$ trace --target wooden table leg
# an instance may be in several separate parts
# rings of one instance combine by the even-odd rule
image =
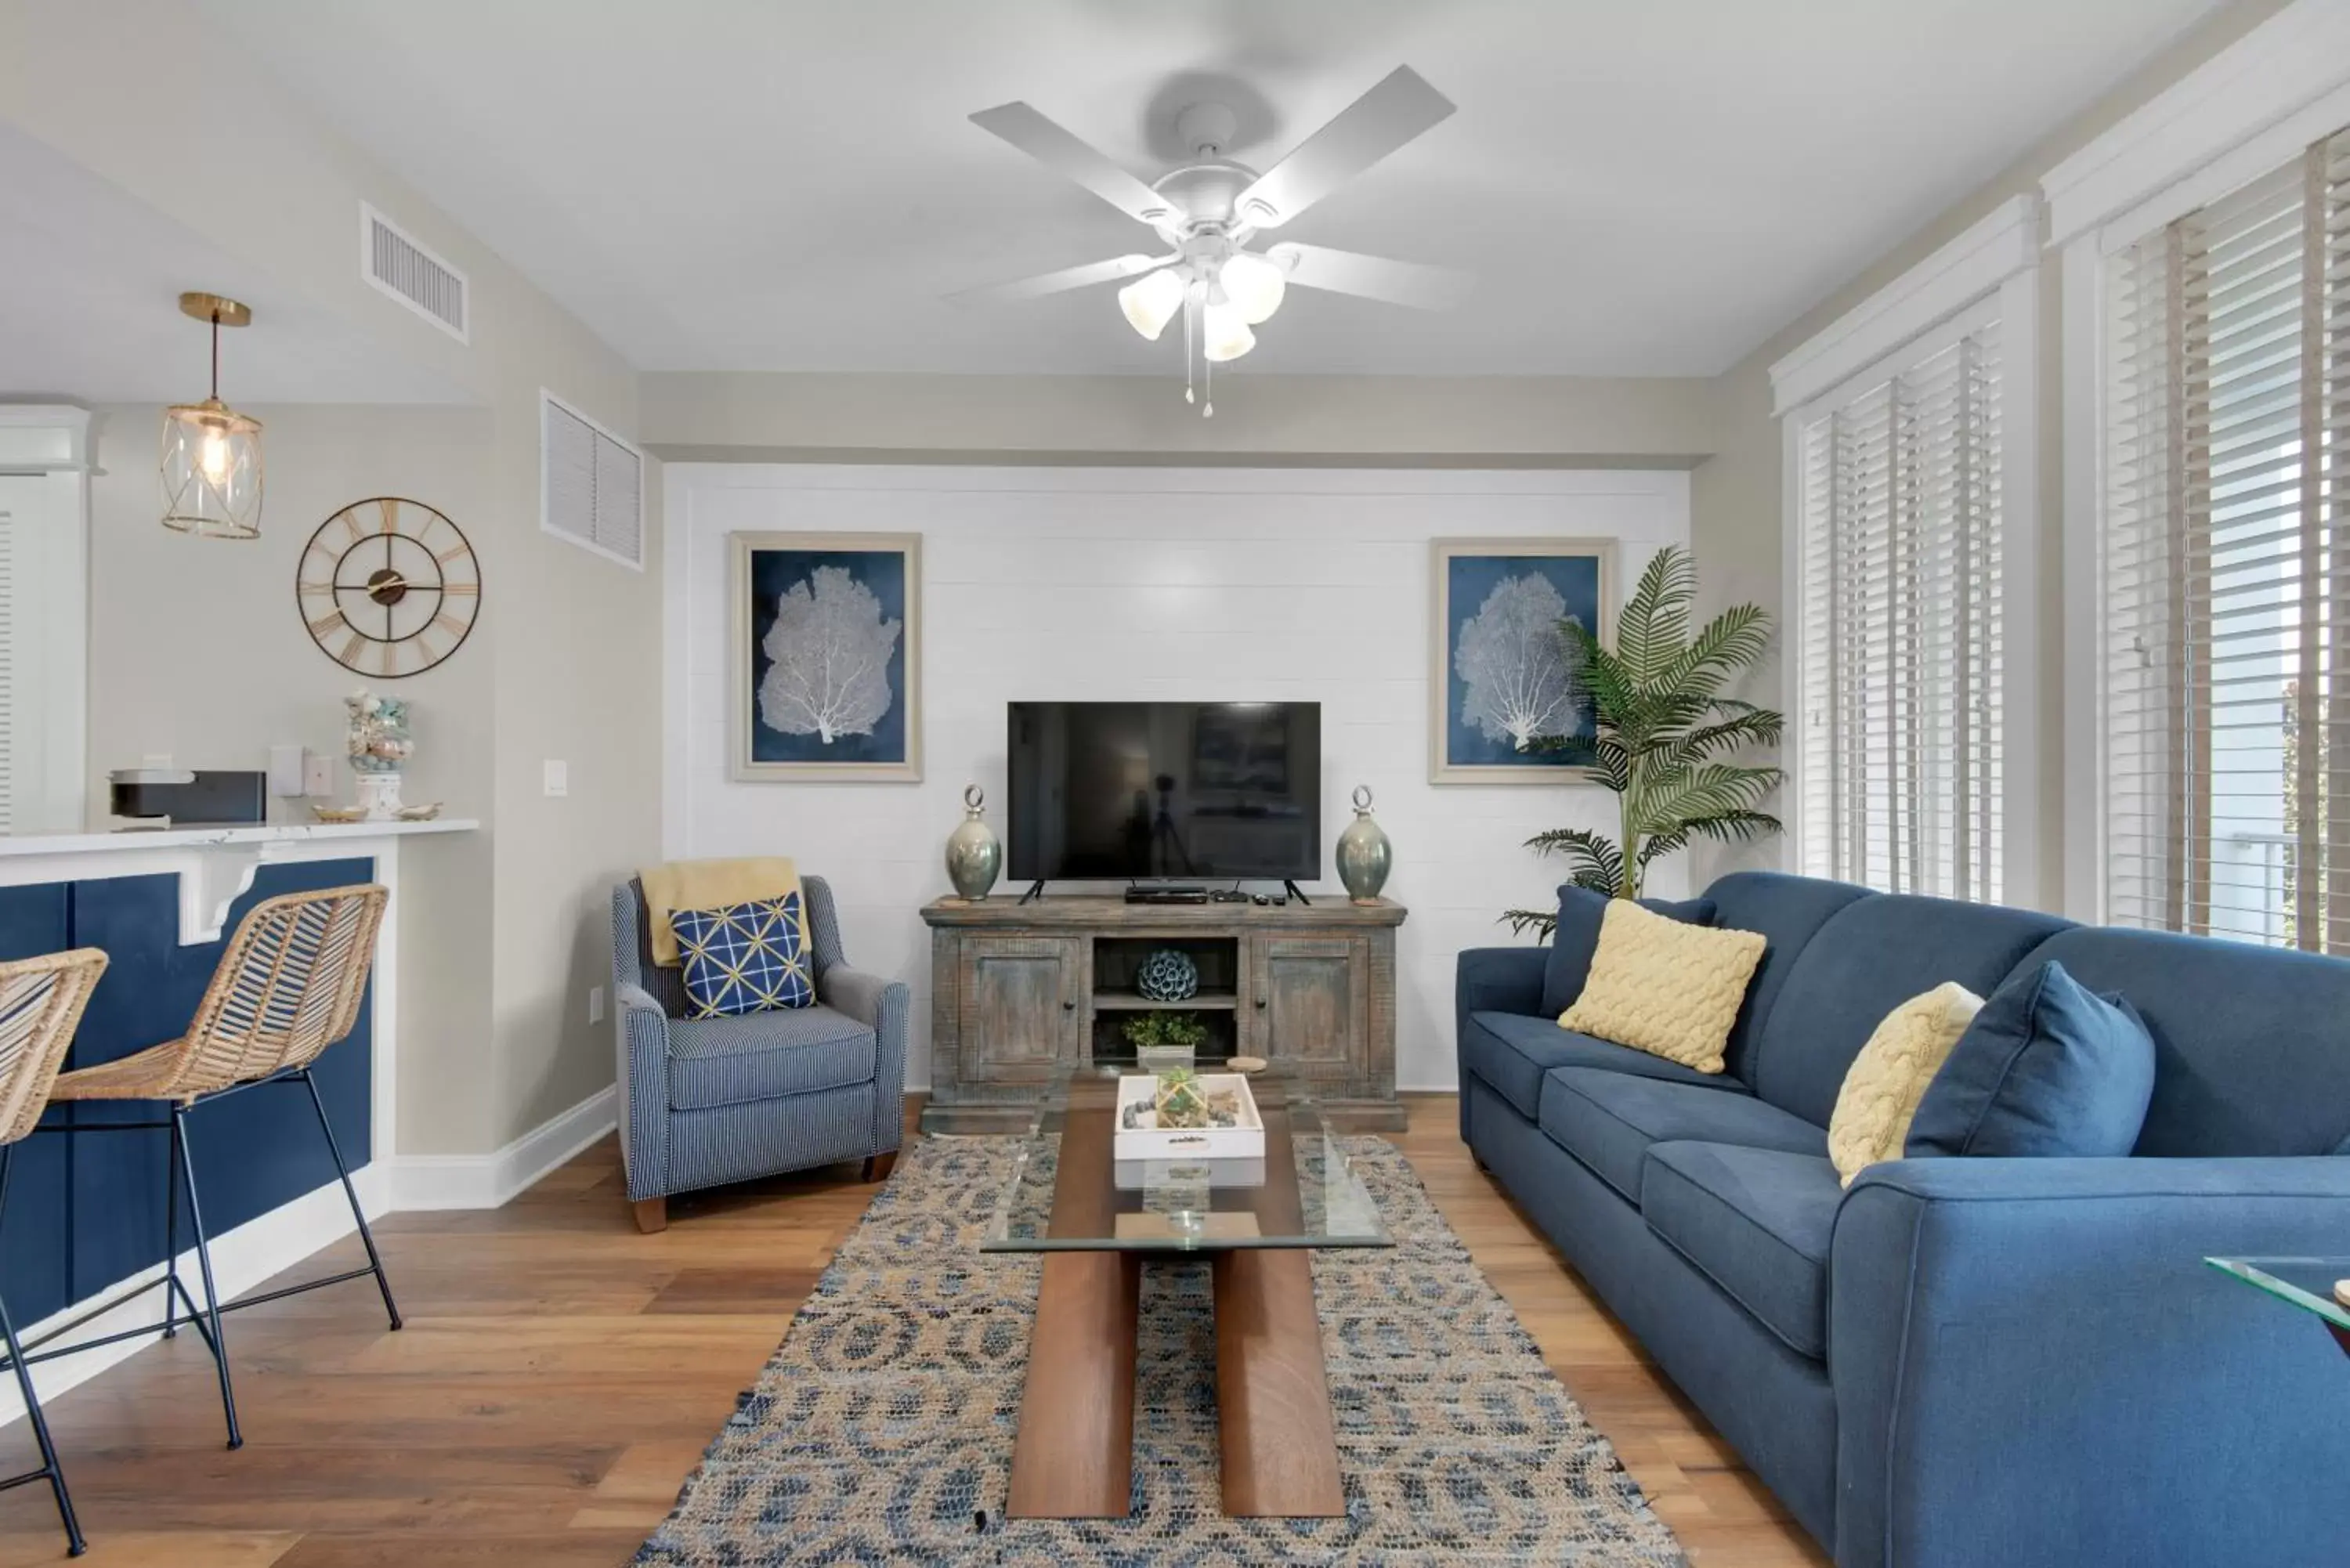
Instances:
[[[1138,1253],[1054,1252],[1045,1256],[1011,1475],[1007,1511],[1014,1518],[1124,1518],[1129,1513],[1141,1258]]]
[[[1243,1250],[1216,1253],[1213,1261],[1223,1511],[1232,1517],[1343,1517],[1346,1508],[1308,1254],[1302,1251]]]

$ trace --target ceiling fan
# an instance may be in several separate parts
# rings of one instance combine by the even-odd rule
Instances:
[[[1273,317],[1289,284],[1426,309],[1447,309],[1462,297],[1472,279],[1461,272],[1284,240],[1253,250],[1251,244],[1452,114],[1455,106],[1406,66],[1394,71],[1263,174],[1222,155],[1236,131],[1237,116],[1222,102],[1194,103],[1178,117],[1176,130],[1196,159],[1148,184],[1024,102],[1013,102],[971,115],[971,120],[1155,230],[1170,253],[1132,254],[951,295],[953,300],[985,303],[1023,301],[1126,278],[1117,296],[1127,320],[1145,337],[1155,341],[1178,313],[1184,318],[1188,401],[1194,400],[1191,379],[1193,344],[1207,366],[1236,359],[1254,347],[1253,327]]]

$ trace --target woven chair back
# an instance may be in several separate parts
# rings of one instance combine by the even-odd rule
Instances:
[[[255,906],[237,927],[177,1053],[161,1064],[153,1098],[188,1098],[307,1064],[351,1032],[364,993],[389,889],[380,885],[358,885],[272,898]]]
[[[99,949],[81,949],[0,963],[0,1145],[11,1144],[30,1133],[48,1102],[50,1091],[92,992],[108,964],[108,955]]]

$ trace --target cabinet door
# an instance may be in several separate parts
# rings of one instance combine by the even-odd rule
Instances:
[[[1254,1010],[1257,1014],[1256,1039],[1264,1054],[1312,1077],[1336,1079],[1351,1075],[1358,1066],[1365,1040],[1367,985],[1366,957],[1361,944],[1350,938],[1261,937],[1255,940]]]
[[[1077,1055],[1077,1004],[1081,985],[1082,944],[1075,939],[968,935],[962,939],[959,981],[962,1083],[1048,1083],[1058,1064]]]

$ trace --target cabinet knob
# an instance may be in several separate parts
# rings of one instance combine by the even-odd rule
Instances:
[[[1065,1000],[1062,1004],[1066,1011],[1074,1011],[1075,1005],[1074,1000]]]
[[[1255,1000],[1255,1006],[1260,1010],[1265,1009],[1267,1005],[1267,998],[1261,994]]]

